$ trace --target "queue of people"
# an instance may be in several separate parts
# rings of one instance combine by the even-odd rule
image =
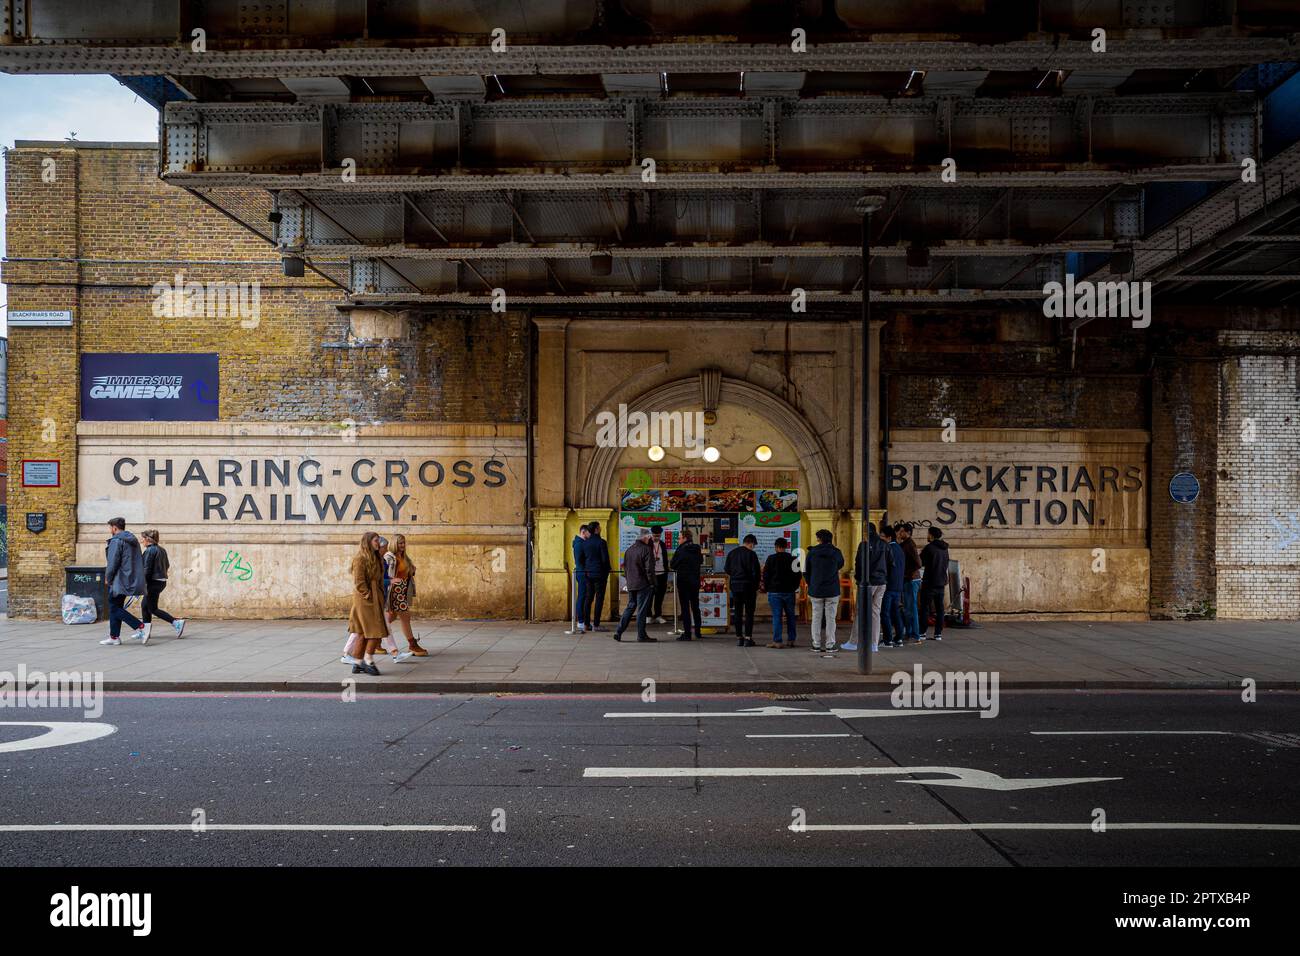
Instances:
[[[170,566],[167,551],[161,547],[159,531],[151,529],[140,532],[143,543],[126,529],[126,521],[120,517],[114,517],[107,522],[106,563],[105,583],[109,594],[109,635],[98,643],[109,646],[122,645],[121,628],[124,623],[132,629],[127,638],[146,646],[152,636],[153,618],[157,617],[171,626],[177,638],[183,637],[187,621],[183,618],[177,619],[160,607],[160,598],[167,585]],[[135,602],[140,602],[141,618],[136,618],[133,612]]]
[[[772,616],[772,636],[767,648],[789,649],[797,646],[797,595],[804,580],[811,608],[811,648],[816,652],[857,651],[856,640],[837,643],[837,617],[842,598],[841,575],[846,559],[826,528],[816,531],[817,544],[805,551],[801,566],[784,538],[775,539],[773,552],[762,565],[756,553],[757,539],[752,533],[728,553],[724,567],[731,596],[731,619],[739,647],[754,647],[754,614],[759,593],[766,593]],[[871,619],[870,638],[874,650],[943,639],[944,596],[948,585],[948,546],[939,527],[928,529],[926,546],[918,552],[911,523],[868,527],[868,540],[859,544],[853,576]],[[657,642],[647,631],[647,622],[663,623],[662,606],[669,571],[676,574],[676,587],[682,618],[681,642],[703,638],[699,598],[703,555],[690,530],[683,530],[678,548],[669,556],[660,528],[643,528],[623,559],[628,598],[612,638],[620,642],[635,618],[637,642]],[[606,580],[611,572],[608,547],[600,537],[598,522],[583,526],[573,544],[578,585],[577,630],[600,630],[599,615]],[[927,637],[931,612],[934,618],[934,636]],[[600,597],[594,596],[597,578]]]

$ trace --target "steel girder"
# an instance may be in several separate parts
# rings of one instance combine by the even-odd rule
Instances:
[[[935,182],[946,157],[958,163],[957,181],[993,185],[1136,182],[1169,179],[1217,179],[1236,175],[1240,158],[1259,156],[1260,101],[1249,93],[1225,93],[1099,98],[959,99],[945,96],[902,99],[825,97],[806,100],[693,99],[654,101],[548,99],[478,104],[458,102],[320,105],[169,103],[164,111],[162,177],[182,185],[261,185],[269,188],[338,189],[354,182],[376,190],[435,188],[450,190],[530,189],[864,187]],[[645,175],[645,160],[654,160],[654,177]]]

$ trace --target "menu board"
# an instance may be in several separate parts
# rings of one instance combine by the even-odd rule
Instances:
[[[620,515],[618,528],[619,532],[618,551],[620,568],[623,568],[625,552],[637,539],[644,528],[663,527],[663,539],[667,545],[669,557],[680,541],[682,525],[682,516],[678,513],[629,513],[625,512]]]
[[[729,626],[729,609],[728,576],[724,574],[703,574],[701,578],[699,599],[701,611],[701,623],[703,627],[713,627],[725,629]]]
[[[739,519],[739,536],[742,541],[746,535],[753,534],[757,539],[756,552],[761,564],[775,551],[775,541],[779,538],[786,538],[790,552],[800,547],[800,514],[775,513],[742,514]]]

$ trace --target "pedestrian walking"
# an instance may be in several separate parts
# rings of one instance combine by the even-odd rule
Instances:
[[[920,634],[918,613],[919,591],[921,583],[922,571],[920,556],[913,537],[913,524],[905,522],[897,527],[896,534],[904,556],[903,617],[908,643],[919,643]]]
[[[144,545],[143,560],[146,592],[142,604],[142,643],[147,643],[151,635],[151,621],[155,616],[172,626],[178,638],[182,637],[187,619],[177,619],[159,607],[159,599],[162,592],[167,587],[169,571],[169,556],[159,543],[159,532],[155,529],[148,529],[141,532],[141,539]]]
[[[121,623],[126,622],[133,630],[129,637],[144,642],[143,623],[132,615],[126,606],[128,599],[143,597],[146,593],[143,556],[137,538],[126,529],[125,519],[115,516],[106,523],[110,537],[106,544],[106,582],[109,593],[109,636],[98,643],[103,645],[120,646]]]
[[[944,594],[948,585],[948,566],[949,562],[948,545],[942,538],[943,533],[941,529],[933,527],[928,530],[928,542],[920,555],[923,568],[920,609],[920,631],[919,640],[925,641],[928,624],[928,614],[933,611],[935,618],[935,629],[933,640],[941,642],[944,622]]]
[[[744,537],[741,547],[734,548],[728,553],[723,569],[728,575],[734,613],[738,648],[756,646],[752,638],[757,595],[761,581],[762,569],[754,550],[757,544],[756,535],[749,534]]]
[[[818,544],[809,549],[805,557],[805,574],[808,584],[808,593],[812,607],[812,628],[811,643],[814,651],[836,651],[836,621],[841,595],[840,571],[845,564],[843,554],[833,543],[833,535],[828,529],[821,529],[816,532]]]
[[[773,622],[773,638],[768,647],[779,649],[796,647],[796,625],[795,600],[802,576],[800,572],[794,569],[794,559],[788,550],[788,541],[784,538],[777,538],[774,543],[775,551],[766,559],[762,574],[762,585],[767,594]],[[783,622],[784,620],[787,640],[783,642]]]
[[[632,614],[636,614],[637,642],[656,642],[657,638],[650,637],[646,630],[646,621],[655,589],[655,564],[651,532],[647,529],[642,529],[638,538],[628,549],[624,556],[624,574],[627,580],[628,600],[616,630],[612,636],[615,641],[619,641],[631,622]]]
[[[663,624],[667,622],[662,613],[666,593],[669,564],[669,557],[666,543],[663,538],[663,529],[660,525],[653,528],[651,545],[654,550],[655,573],[654,584],[654,598],[652,616],[656,624]]]
[[[416,568],[407,551],[407,542],[404,534],[394,536],[393,549],[384,556],[388,580],[387,594],[385,604],[387,620],[390,624],[395,621],[400,624],[408,646],[406,650],[396,654],[394,662],[403,662],[414,657],[426,657],[429,653],[420,646],[413,633],[410,616],[410,611],[415,599],[415,576]]]
[[[886,524],[881,529],[881,536],[886,543],[887,571],[886,589],[881,613],[882,629],[881,647],[901,647],[903,643],[904,627],[902,612],[902,602],[904,586],[905,558],[901,547],[896,540],[897,534],[895,527]]]
[[[583,544],[584,554],[583,568],[587,586],[583,611],[583,617],[589,631],[604,631],[601,620],[607,586],[612,566],[607,542],[601,537],[599,521],[592,521],[587,527],[589,534]]]
[[[702,639],[702,617],[699,598],[703,554],[700,545],[694,542],[692,531],[685,530],[670,562],[670,569],[675,572],[675,587],[681,607],[683,633],[676,640],[691,641],[693,633],[696,639]]]
[[[352,674],[365,673],[375,676],[381,675],[374,663],[374,654],[381,640],[390,633],[385,621],[383,584],[384,570],[380,555],[382,539],[374,532],[367,531],[362,535],[359,550],[352,560],[351,569],[353,592],[348,628],[350,632],[358,636],[361,660],[354,660]]]
[[[863,606],[863,613],[869,614],[869,638],[873,652],[879,648],[881,628],[881,613],[886,586],[887,572],[887,551],[874,523],[868,523],[868,541],[860,542],[855,559],[854,576],[860,593],[865,586],[866,601]],[[844,643],[843,650],[857,651],[856,641]]]
[[[587,604],[590,585],[585,569],[586,560],[585,543],[590,537],[591,533],[589,525],[583,524],[571,542],[573,561],[573,573],[576,592],[574,599],[574,610],[576,630],[580,634],[587,629]]]

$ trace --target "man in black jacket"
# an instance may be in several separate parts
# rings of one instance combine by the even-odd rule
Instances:
[[[863,609],[862,613],[870,615],[870,639],[873,653],[879,648],[881,610],[886,586],[888,554],[885,544],[878,534],[874,523],[868,523],[868,542],[860,542],[855,559],[854,577],[860,593],[866,585],[866,600],[858,605]],[[845,650],[854,652],[857,648],[856,642],[842,644]]]
[[[807,550],[805,558],[805,574],[808,584],[808,593],[812,609],[812,629],[811,642],[813,651],[836,651],[836,621],[842,592],[839,574],[845,563],[844,555],[833,543],[832,533],[826,529],[819,529],[816,533],[818,544]]]
[[[769,648],[795,647],[796,642],[796,626],[795,601],[802,574],[794,569],[794,558],[788,551],[788,541],[784,538],[777,538],[774,543],[776,551],[765,561],[762,577],[763,588],[767,592],[773,620],[773,638]],[[782,625],[783,617],[788,631],[788,642],[782,643]]]
[[[629,547],[624,557],[624,574],[627,580],[628,601],[612,639],[619,641],[629,625],[634,611],[636,615],[638,642],[656,642],[656,638],[649,637],[646,628],[646,619],[654,591],[654,554],[650,542],[652,537],[649,529],[642,529],[638,540]]]
[[[607,544],[600,534],[600,522],[592,521],[587,527],[590,536],[583,542],[584,563],[583,567],[587,585],[586,596],[586,603],[583,610],[583,618],[591,631],[605,631],[600,622],[607,585],[612,568]]]
[[[942,540],[942,530],[933,526],[928,532],[928,543],[921,553],[921,560],[924,571],[921,584],[920,629],[919,640],[926,640],[927,615],[932,608],[935,615],[935,629],[934,640],[941,641],[944,621],[944,594],[948,585],[948,569],[949,559],[947,543]]]
[[[758,540],[752,533],[745,536],[741,547],[735,548],[728,554],[723,570],[728,574],[739,647],[752,647],[756,644],[752,639],[755,608],[762,570],[757,555],[753,552]]]
[[[690,641],[694,632],[696,639],[702,638],[702,618],[699,597],[701,570],[703,557],[701,547],[693,541],[691,530],[683,530],[679,544],[670,562],[670,569],[675,572],[675,586],[681,608],[683,633],[676,640]]]
[[[584,632],[587,626],[586,609],[588,594],[588,579],[585,572],[585,554],[584,545],[590,535],[590,526],[585,524],[580,526],[572,542],[574,584],[577,588],[574,600],[574,611],[577,632]]]

